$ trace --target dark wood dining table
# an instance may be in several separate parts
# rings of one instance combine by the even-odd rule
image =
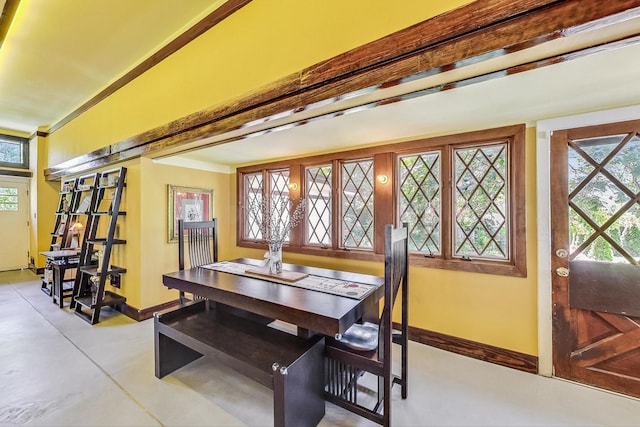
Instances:
[[[244,276],[203,268],[191,268],[163,275],[163,284],[168,287],[195,294],[204,298],[268,318],[281,320],[298,326],[299,333],[318,333],[329,336],[344,333],[352,324],[361,319],[378,321],[378,303],[384,292],[384,277],[329,269],[289,264],[284,263],[283,270],[292,271],[375,286],[374,290],[361,299],[355,299],[274,282],[261,278]],[[241,258],[231,261],[258,267],[262,262],[254,259]]]

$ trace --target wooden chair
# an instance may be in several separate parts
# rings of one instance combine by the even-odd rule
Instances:
[[[408,304],[408,226],[404,223],[401,228],[394,229],[392,225],[385,226],[385,278],[384,303],[378,326],[371,323],[355,324],[341,336],[326,339],[325,348],[325,396],[328,401],[384,426],[390,426],[391,390],[393,384],[399,384],[401,388],[401,395],[404,400],[407,396]],[[402,311],[401,330],[397,333],[393,332],[392,311],[400,287],[402,287]],[[392,342],[401,346],[401,369],[400,376],[392,375]],[[367,371],[372,374],[377,383],[377,389],[362,385],[372,376],[366,376]],[[371,402],[371,393],[375,398]]]
[[[189,264],[191,268],[213,263],[218,261],[217,226],[217,219],[213,218],[212,220],[208,221],[185,222],[184,220],[178,220],[178,239],[179,261],[179,270],[185,270],[185,239],[188,250]],[[185,295],[184,291],[180,291],[180,302],[183,303],[190,300]],[[193,299],[202,299],[196,295],[193,295]]]

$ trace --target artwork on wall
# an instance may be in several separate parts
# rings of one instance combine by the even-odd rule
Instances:
[[[188,222],[210,220],[213,216],[213,190],[198,188],[168,185],[168,242],[178,242],[178,220],[182,219]]]

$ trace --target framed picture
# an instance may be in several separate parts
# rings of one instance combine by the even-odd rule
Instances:
[[[213,216],[213,190],[198,188],[168,185],[168,242],[178,242],[178,220],[182,219],[186,221],[199,221],[210,220]]]

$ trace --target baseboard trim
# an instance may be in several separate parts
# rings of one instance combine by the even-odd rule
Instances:
[[[180,300],[174,300],[144,309],[138,309],[125,303],[120,305],[118,308],[118,310],[128,317],[139,322],[153,317],[153,313],[174,307],[180,304]]]
[[[409,326],[409,339],[416,342],[469,357],[534,374],[538,374],[538,357],[506,349],[477,342],[415,327]]]

